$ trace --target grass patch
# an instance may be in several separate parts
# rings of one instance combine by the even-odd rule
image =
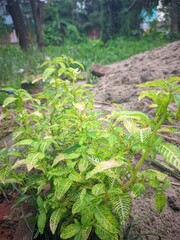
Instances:
[[[20,88],[22,81],[30,82],[34,77],[41,72],[40,65],[44,60],[62,55],[63,54],[71,57],[82,63],[85,67],[86,71],[92,64],[109,64],[123,60],[128,58],[134,55],[166,44],[169,40],[161,38],[152,40],[148,38],[142,38],[141,40],[131,39],[126,39],[121,37],[114,39],[110,40],[107,44],[103,44],[103,42],[99,40],[91,40],[85,39],[81,42],[74,42],[67,40],[60,46],[49,46],[45,48],[43,52],[39,50],[36,46],[31,47],[27,53],[22,52],[18,45],[14,45],[0,46],[0,87],[6,86],[7,87]],[[5,96],[0,92],[0,102],[1,104]]]

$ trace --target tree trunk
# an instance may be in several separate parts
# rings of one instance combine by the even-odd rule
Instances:
[[[173,34],[177,34],[178,32],[178,0],[172,0],[171,7],[171,31]]]
[[[7,9],[12,18],[14,25],[15,30],[18,38],[19,39],[19,43],[22,50],[26,51],[28,49],[29,45],[29,40],[27,27],[25,23],[24,18],[19,5],[19,0],[7,0]]]
[[[42,22],[43,12],[43,4],[45,3],[38,1],[40,0],[34,1],[35,0],[30,0],[31,4],[32,11],[35,25],[35,29],[37,41],[39,47],[42,48],[44,47],[43,32],[42,24],[43,20]]]

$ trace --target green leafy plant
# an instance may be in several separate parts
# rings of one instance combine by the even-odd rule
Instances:
[[[155,207],[161,213],[166,203],[165,190],[171,186],[166,174],[152,169],[140,170],[141,166],[148,157],[159,152],[163,155],[167,162],[178,169],[180,168],[180,151],[176,146],[166,143],[157,133],[164,121],[179,118],[179,84],[180,78],[174,77],[167,80],[158,80],[139,85],[142,87],[157,87],[161,90],[151,90],[143,91],[140,95],[140,100],[146,96],[154,102],[151,106],[155,109],[155,117],[152,119],[144,113],[136,111],[121,110],[114,112],[107,117],[93,110],[93,94],[86,89],[87,85],[75,84],[76,80],[81,77],[80,72],[82,65],[68,57],[63,56],[45,62],[42,67],[47,66],[42,76],[33,81],[36,82],[41,80],[45,83],[43,91],[33,96],[21,89],[15,90],[14,95],[6,98],[3,105],[5,114],[12,113],[18,125],[13,134],[14,144],[9,150],[2,162],[0,180],[2,184],[13,183],[19,190],[20,194],[19,203],[26,199],[37,207],[37,223],[38,233],[43,234],[48,225],[52,233],[59,235],[61,239],[65,239],[86,240],[94,233],[102,240],[118,239],[123,237],[123,232],[131,212],[131,205],[132,197],[136,197],[145,193],[147,187],[152,187],[155,191]],[[176,113],[170,111],[168,107],[174,102],[177,106]],[[134,162],[134,156],[138,153],[142,155],[137,163]]]

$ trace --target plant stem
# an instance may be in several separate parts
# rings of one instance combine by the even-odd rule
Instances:
[[[151,137],[149,141],[149,145],[146,149],[142,156],[136,165],[134,169],[134,171],[130,180],[124,184],[121,188],[122,189],[126,189],[134,183],[136,179],[137,173],[141,166],[148,157],[152,149],[154,143],[154,139],[158,130],[162,124],[166,119],[167,115],[167,107],[163,114],[160,120],[156,125],[152,133]]]

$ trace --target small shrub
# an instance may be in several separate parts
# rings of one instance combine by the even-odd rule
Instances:
[[[157,211],[160,212],[164,209],[166,202],[165,190],[171,186],[166,174],[152,169],[140,170],[141,166],[150,154],[154,156],[159,151],[168,163],[180,169],[180,152],[177,147],[169,143],[165,143],[161,137],[157,136],[157,132],[165,120],[178,118],[180,109],[179,104],[179,87],[177,83],[180,79],[176,77],[166,80],[158,80],[141,84],[140,87],[157,87],[161,90],[146,90],[141,93],[139,99],[147,97],[153,101],[152,107],[156,110],[156,116],[152,119],[142,112],[124,110],[117,111],[106,117],[99,114],[93,110],[93,94],[86,89],[86,85],[75,84],[76,79],[80,77],[79,69],[83,67],[77,62],[70,58],[63,56],[45,62],[42,66],[46,66],[42,79],[45,84],[43,91],[33,97],[23,89],[15,90],[15,94],[5,99],[3,106],[6,114],[13,113],[18,125],[17,129],[13,132],[14,144],[9,150],[1,165],[0,176],[1,184],[14,184],[20,193],[19,203],[26,199],[37,207],[37,225],[39,234],[43,234],[47,225],[53,234],[57,234],[62,239],[68,239],[72,238],[86,240],[93,231],[102,240],[115,240],[123,237],[123,232],[131,212],[131,202],[133,197],[138,197],[146,192],[147,187],[153,188],[155,192],[154,200]],[[171,102],[175,102],[178,108],[176,113],[170,111],[168,107]],[[138,152],[141,156],[140,160],[135,164],[134,157]],[[29,104],[32,110],[28,109]],[[41,80],[40,78],[33,82]]]

